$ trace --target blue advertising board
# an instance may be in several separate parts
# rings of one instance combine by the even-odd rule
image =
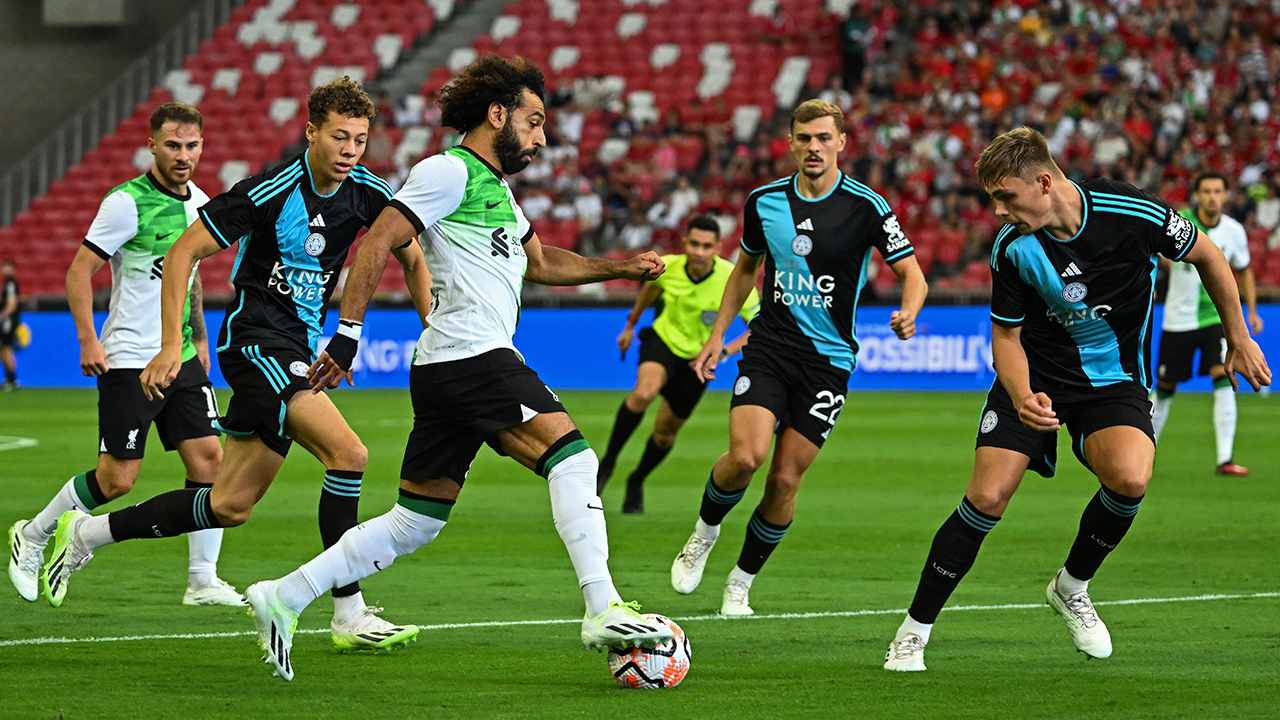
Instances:
[[[990,325],[987,306],[926,306],[918,320],[918,335],[907,342],[899,341],[887,325],[892,307],[867,307],[859,310],[857,331],[861,346],[858,364],[849,384],[855,390],[986,390],[995,377],[991,368]],[[616,337],[624,325],[627,309],[528,309],[523,312],[514,343],[529,363],[553,389],[629,389],[634,383],[638,351],[634,345],[624,358],[617,350]],[[356,368],[356,387],[407,387],[414,346],[422,326],[413,310],[375,310],[368,312]],[[20,378],[26,386],[93,386],[94,379],[83,377],[79,368],[79,348],[69,312],[36,312],[23,315],[33,334],[32,346],[19,354]],[[1280,362],[1280,304],[1259,307],[1267,329],[1257,338],[1273,365]],[[730,359],[719,371],[711,389],[730,389],[736,375],[735,359]],[[207,326],[215,334],[223,318],[220,311],[206,313]],[[1158,346],[1163,308],[1157,305],[1153,348]],[[1210,383],[1203,377],[1184,387],[1189,390],[1209,390]],[[214,384],[226,387],[214,361]],[[338,313],[330,312],[327,330],[332,333]],[[742,331],[741,321],[736,321],[730,337]],[[106,315],[98,313],[94,319],[99,328]],[[652,317],[647,313],[639,326],[644,327]]]

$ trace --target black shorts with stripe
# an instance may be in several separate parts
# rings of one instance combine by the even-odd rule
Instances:
[[[1167,331],[1162,334],[1159,349],[1157,365],[1157,379],[1163,383],[1177,384],[1190,380],[1193,376],[1194,356],[1198,350],[1200,357],[1198,372],[1199,376],[1209,375],[1212,367],[1224,364],[1227,348],[1224,329],[1220,323],[1191,331]]]
[[[684,421],[690,416],[706,389],[706,384],[700,380],[690,364],[690,360],[675,355],[652,327],[645,327],[640,332],[639,363],[652,362],[660,364],[667,371],[667,379],[660,392],[671,408],[674,415]]]
[[[165,397],[148,400],[143,392],[139,368],[114,368],[97,377],[98,394],[99,452],[122,460],[143,458],[150,424],[154,423],[159,437],[166,451],[174,451],[182,441],[217,435],[218,431],[214,425],[218,412],[212,386],[199,359],[193,357],[182,364],[174,381],[163,392]]]
[[[311,389],[305,374],[312,360],[295,349],[275,348],[250,345],[225,349],[218,353],[219,364],[224,377],[233,391],[226,415],[218,420],[218,428],[232,436],[258,436],[267,447],[282,456],[287,456],[292,443],[285,430],[286,403],[298,392]]]
[[[1130,426],[1140,429],[1155,443],[1151,417],[1152,407],[1146,387],[1134,382],[1124,382],[1097,388],[1047,392],[1056,416],[1069,433],[1073,452],[1081,463],[1092,472],[1093,468],[1085,456],[1083,442],[1090,434],[1107,427]],[[1029,428],[1020,421],[1018,411],[998,377],[988,394],[981,416],[975,447],[995,447],[1012,450],[1026,455],[1030,460],[1028,468],[1047,478],[1055,475],[1057,456],[1057,432],[1040,433]]]
[[[402,466],[401,478],[416,481],[449,478],[462,485],[480,446],[487,442],[501,454],[493,439],[494,433],[523,424],[538,414],[566,412],[558,398],[512,349],[500,348],[470,358],[413,366],[410,371],[410,391],[414,414],[414,424],[409,436]]]
[[[775,432],[779,434],[789,426],[820,448],[828,437],[843,407],[851,372],[832,365],[823,357],[794,352],[788,353],[772,345],[765,345],[753,339],[744,347],[731,400],[731,408],[746,405],[760,406],[769,410],[779,420]]]

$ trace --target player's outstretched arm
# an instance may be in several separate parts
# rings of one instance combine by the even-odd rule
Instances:
[[[429,324],[427,318],[431,310],[431,277],[430,272],[420,247],[412,241],[409,244],[394,248],[392,252],[402,267],[407,286],[413,303],[425,329]]]
[[[652,283],[646,283],[639,294],[628,316],[623,330],[617,338],[617,345],[624,360],[629,348],[633,342],[635,326],[645,311],[655,303],[662,292],[662,288]]]
[[[314,393],[338,386],[344,377],[353,385],[350,369],[358,347],[359,333],[368,304],[384,272],[388,257],[393,248],[399,248],[411,242],[417,233],[413,225],[400,210],[392,205],[383,210],[361,242],[346,280],[340,312],[340,328],[309,369],[307,375]],[[415,295],[414,300],[416,307],[420,299]],[[429,283],[426,293],[429,299]]]
[[[643,253],[627,260],[618,261],[601,258],[588,258],[560,248],[542,246],[536,232],[524,246],[527,262],[525,278],[538,284],[562,286],[583,284],[621,278],[643,281],[656,279],[665,271],[665,264],[659,255],[651,251]]]
[[[915,257],[911,255],[890,265],[903,287],[901,308],[891,314],[890,326],[901,340],[906,340],[916,335],[915,321],[928,293],[927,283]]]
[[[764,254],[754,255],[742,252],[727,280],[718,313],[709,338],[691,364],[698,376],[704,383],[715,378],[714,371],[721,359],[721,354],[724,347],[724,336],[755,286],[756,278],[764,262]]]
[[[83,244],[78,249],[67,272],[66,279],[67,298],[81,348],[80,362],[83,374],[90,377],[103,374],[109,369],[106,353],[98,338],[93,320],[91,276],[105,265],[106,261]]]
[[[222,246],[215,240],[202,219],[197,219],[170,248],[164,259],[161,293],[161,349],[142,371],[140,378],[144,393],[150,399],[163,396],[161,390],[168,387],[180,371],[183,339],[182,325],[185,306],[188,298],[188,284],[197,262],[221,250]]]
[[[993,322],[992,329],[992,345],[993,361],[999,380],[1017,408],[1021,422],[1026,426],[1038,432],[1050,432],[1059,429],[1059,423],[1053,410],[1051,399],[1044,393],[1034,393],[1030,385],[1028,361],[1020,339],[1021,327],[1007,327]]]
[[[1198,232],[1197,241],[1184,257],[1183,261],[1192,263],[1196,268],[1206,292],[1214,304],[1223,325],[1228,348],[1224,365],[1233,388],[1237,391],[1239,386],[1236,373],[1242,374],[1256,392],[1264,385],[1270,385],[1271,373],[1261,350],[1257,343],[1250,337],[1239,302],[1239,293],[1230,267],[1218,246]]]
[[[1250,265],[1239,272],[1239,284],[1241,295],[1248,310],[1247,320],[1249,329],[1255,336],[1262,333],[1264,328],[1264,323],[1257,311],[1256,278]]]

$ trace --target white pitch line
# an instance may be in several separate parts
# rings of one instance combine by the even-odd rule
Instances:
[[[38,645],[219,638],[255,636],[257,632],[215,632],[203,633],[76,638],[60,637],[44,637],[0,641],[0,647]],[[760,614],[736,618],[727,618],[718,614],[677,617],[673,618],[680,622],[713,620],[722,621],[825,618],[905,614],[906,608],[891,609],[769,614]],[[1093,605],[1127,605],[1267,598],[1280,598],[1280,591],[1246,594],[1218,594],[1165,598],[1146,598],[1111,601],[1098,601]],[[550,619],[549,620],[497,621],[420,625],[420,630],[439,630],[510,626],[537,626],[581,623],[581,619]],[[944,612],[1039,609],[1045,607],[1044,603],[1025,604],[974,605],[943,608]],[[327,629],[302,629],[296,634],[317,634],[331,632]]]
[[[0,451],[18,449],[28,447],[33,447],[38,445],[38,441],[35,439],[12,436],[0,436]]]

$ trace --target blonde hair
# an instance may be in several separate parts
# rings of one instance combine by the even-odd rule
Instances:
[[[1000,135],[988,145],[981,154],[976,164],[977,178],[984,188],[989,188],[1007,177],[1016,177],[1029,181],[1038,171],[1048,171],[1056,177],[1064,176],[1052,158],[1043,135],[1034,129],[1024,126]]]
[[[825,116],[833,118],[837,132],[844,133],[844,114],[835,104],[819,99],[812,99],[802,103],[796,107],[791,116],[791,126],[793,130],[795,125],[811,122]]]

